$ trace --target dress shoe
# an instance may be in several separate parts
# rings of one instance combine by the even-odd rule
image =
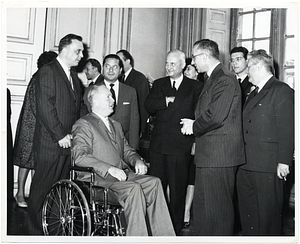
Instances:
[[[183,227],[184,228],[188,228],[190,224],[190,222],[184,222]]]
[[[19,207],[23,208],[27,208],[28,207],[26,202],[24,201],[18,201],[18,197],[16,196],[14,197],[16,202]]]

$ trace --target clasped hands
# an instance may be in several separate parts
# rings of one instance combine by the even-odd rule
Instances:
[[[187,135],[192,135],[193,133],[193,126],[194,120],[190,119],[188,119],[184,118],[183,120],[182,118],[180,124],[182,124],[182,128],[181,129],[182,134]]]
[[[65,137],[58,141],[59,146],[63,148],[67,148],[71,147],[71,141],[73,138],[71,134],[67,134]]]
[[[116,167],[112,166],[108,169],[108,173],[112,176],[120,181],[126,181],[127,179],[127,175],[125,171]],[[142,159],[140,159],[136,161],[135,166],[135,174],[140,175],[144,175],[147,173],[148,169],[148,168]]]

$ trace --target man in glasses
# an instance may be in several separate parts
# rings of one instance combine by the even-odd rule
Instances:
[[[249,81],[249,79],[247,73],[247,58],[248,52],[247,48],[240,46],[238,47],[234,47],[230,52],[230,61],[232,69],[235,73],[238,81],[239,81],[241,87],[242,93],[242,107],[244,104],[246,99],[250,92],[250,90],[253,85]]]
[[[195,64],[199,72],[205,72],[208,76],[198,100],[195,112],[195,120],[186,119],[182,119],[182,133],[186,135],[193,134],[196,138],[195,156],[194,160],[196,167],[195,187],[194,196],[194,207],[195,235],[204,236],[208,236],[233,235],[234,229],[234,207],[233,203],[235,186],[235,178],[238,166],[245,163],[244,146],[242,130],[241,97],[241,90],[234,74],[221,64],[219,60],[219,51],[217,42],[207,39],[203,39],[195,43],[192,50],[193,63]]]

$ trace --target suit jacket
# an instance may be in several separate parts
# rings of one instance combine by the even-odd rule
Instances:
[[[250,90],[253,85],[250,81],[249,83],[249,78],[247,75],[244,80],[240,84],[242,92],[242,106],[243,108],[246,99],[250,92]]]
[[[184,76],[181,84],[175,95],[175,102],[166,106],[166,96],[172,96],[172,91],[170,77],[165,77],[155,81],[148,97],[145,102],[145,107],[148,112],[156,115],[154,127],[150,143],[150,150],[152,150],[163,154],[176,155],[183,155],[185,154],[190,155],[192,145],[194,141],[194,136],[190,135],[183,135],[181,132],[182,125],[180,123],[182,118],[187,118],[194,119],[194,111],[197,100],[203,86],[201,82],[187,78]]]
[[[149,115],[145,108],[144,104],[146,99],[149,94],[149,86],[147,78],[140,72],[134,69],[131,70],[131,71],[124,82],[124,84],[128,85],[136,89],[138,101],[139,108],[140,122],[140,132],[144,132],[146,129],[147,122]]]
[[[73,90],[69,81],[63,69],[56,58],[55,60],[43,66],[38,72],[38,76],[36,84],[36,116],[37,120],[34,135],[33,150],[39,153],[43,153],[63,155],[70,155],[70,148],[66,149],[59,146],[58,141],[65,137],[66,135],[71,133],[72,126],[79,117],[87,113],[87,109],[82,100],[82,94],[80,86],[80,81],[75,71],[71,70],[71,74],[74,90]]]
[[[139,146],[139,119],[140,121],[138,109],[137,95],[135,89],[131,87],[120,82],[119,85],[119,91],[116,108],[114,113],[110,117],[115,120],[119,122],[122,126],[125,136],[131,146],[136,150]]]
[[[280,163],[291,165],[293,161],[294,147],[294,90],[284,83],[279,81],[273,76],[269,80],[256,96],[245,105],[243,112],[243,128],[245,144],[247,164],[242,166],[241,168],[248,170],[260,172],[277,172],[277,164]]]
[[[202,91],[199,97],[195,114],[196,119],[193,125],[193,132],[196,137],[196,144],[194,162],[199,167],[225,167],[241,165],[245,163],[244,147],[242,129],[242,104],[241,100],[242,96],[240,87],[237,80],[233,74],[220,63],[213,71],[211,75],[205,83]]]
[[[93,167],[97,174],[95,179],[96,185],[107,187],[111,186],[117,179],[111,176],[108,172],[109,167],[114,166],[124,170],[129,174],[134,174],[130,167],[135,165],[136,160],[141,158],[128,143],[125,137],[120,123],[114,120],[109,118],[111,133],[109,131],[102,120],[94,113],[90,113],[77,121],[74,125],[72,130],[73,140],[72,156],[76,165],[83,167]],[[90,180],[90,173],[79,172],[78,175],[78,179],[84,181]]]
[[[89,86],[84,89],[83,100],[87,107],[89,112],[91,112],[91,106],[89,100],[88,102],[88,97],[87,97],[90,90],[92,86]],[[96,80],[94,84],[95,85],[100,84],[102,83],[104,79],[103,75],[100,74],[98,78]]]

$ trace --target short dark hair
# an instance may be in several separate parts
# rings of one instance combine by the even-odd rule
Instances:
[[[210,55],[211,56],[215,58],[215,59],[219,59],[219,51],[218,44],[215,42],[211,40],[207,39],[203,39],[194,43],[193,47],[197,48],[198,49],[203,49],[208,51]]]
[[[247,48],[240,46],[239,47],[235,47],[231,49],[230,54],[239,52],[243,53],[243,57],[247,60],[248,50]]]
[[[87,63],[91,63],[92,66],[97,68],[99,73],[101,73],[101,64],[100,63],[97,59],[91,58],[87,60],[86,63],[87,65]]]
[[[78,40],[78,41],[82,42],[82,37],[78,35],[74,34],[68,34],[62,38],[59,43],[58,52],[61,52],[63,48],[71,44],[74,39]]]
[[[189,64],[190,65],[193,66],[196,70],[198,72],[196,67],[193,63],[192,65],[192,58],[186,58],[186,64],[184,68],[183,67],[183,71],[184,73],[187,68]]]
[[[37,66],[39,70],[41,67],[55,59],[57,57],[57,53],[53,51],[46,51],[42,53],[39,57],[37,61]]]
[[[131,54],[126,50],[122,49],[123,50],[120,50],[116,53],[119,54],[117,53],[122,53],[126,61],[128,58],[130,61],[131,66],[134,67],[134,60]]]
[[[257,50],[254,50],[249,53],[249,59],[251,58],[255,64],[256,63],[261,62],[268,71],[274,75],[275,73],[274,65],[273,60],[273,59],[265,50],[261,49]]]
[[[107,59],[111,58],[116,59],[118,60],[120,68],[122,69],[122,72],[124,72],[124,68],[123,63],[121,59],[118,55],[114,54],[109,54],[105,56],[103,62],[103,67]]]

